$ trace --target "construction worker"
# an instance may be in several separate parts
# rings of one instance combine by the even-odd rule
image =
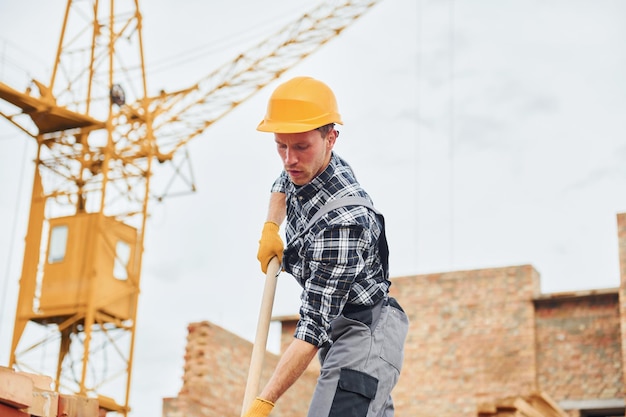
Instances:
[[[300,316],[292,342],[283,353],[271,378],[247,411],[245,417],[268,416],[275,403],[302,374],[317,353],[321,364],[321,371],[308,412],[308,417],[340,417],[392,416],[394,411],[390,393],[398,380],[403,360],[403,348],[409,320],[395,299],[389,297],[388,254],[383,218],[372,205],[370,198],[357,182],[350,166],[332,150],[339,134],[334,125],[342,123],[334,94],[326,84],[309,77],[296,77],[278,86],[270,97],[265,117],[256,130],[274,133],[274,138],[284,169],[272,186],[267,220],[263,226],[258,253],[262,271],[266,274],[270,260],[276,256],[281,263],[283,270],[292,275],[302,287]],[[278,230],[286,218],[286,250]]]

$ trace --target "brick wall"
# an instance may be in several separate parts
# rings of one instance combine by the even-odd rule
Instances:
[[[622,365],[626,362],[626,213],[622,213],[617,216],[618,239],[619,255],[620,281],[621,282],[619,291],[620,311],[621,333],[621,342],[622,354],[621,361]],[[622,396],[626,397],[626,367],[622,366],[623,373]]]
[[[585,293],[541,295],[537,270],[527,265],[392,278],[391,294],[401,302],[410,320],[403,373],[393,393],[397,416],[475,417],[480,404],[498,404],[505,398],[517,398],[542,391],[555,401],[612,399],[623,400],[625,388],[626,327],[626,213],[618,216],[621,283],[620,290],[592,291]],[[238,416],[246,379],[252,344],[210,323],[191,324],[184,381],[179,397],[164,400],[164,417],[197,417]],[[316,380],[316,372],[309,372],[280,400],[272,417],[296,417],[305,415]],[[294,317],[285,317],[281,345],[286,347],[293,335]],[[278,360],[278,356],[267,353],[262,383],[266,381]],[[194,326],[202,327],[203,343],[193,341]],[[577,416],[578,412],[573,408],[568,415]],[[194,365],[189,360],[203,359]],[[223,406],[227,398],[232,406]]]
[[[392,293],[400,302],[409,316],[410,326],[406,347],[404,369],[394,395],[398,415],[417,416],[476,416],[477,402],[493,400],[500,397],[523,394],[536,390],[534,318],[533,299],[539,292],[538,274],[530,265],[512,267],[422,275],[393,279]]]
[[[585,293],[553,295],[540,298],[536,302],[537,358],[539,385],[557,401],[607,400],[621,397],[624,388],[622,371],[620,321],[617,289]]]
[[[210,322],[189,323],[182,388],[177,397],[163,399],[163,417],[239,417],[245,391],[253,344]],[[307,407],[313,391],[317,374],[307,372],[283,397],[272,413],[276,417],[300,416],[302,409]],[[278,361],[278,355],[267,353],[265,357],[260,387],[266,383]]]

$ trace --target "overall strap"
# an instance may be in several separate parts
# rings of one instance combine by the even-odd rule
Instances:
[[[301,234],[305,234],[322,216],[331,211],[341,207],[353,205],[358,206],[363,206],[373,211],[380,219],[382,223],[382,230],[379,239],[379,249],[385,273],[388,273],[388,262],[389,252],[388,243],[386,237],[384,217],[372,204],[367,198],[360,196],[345,196],[325,203],[313,216],[307,224]]]
[[[321,217],[327,213],[340,207],[352,205],[364,206],[370,209],[380,216],[380,214],[373,206],[367,198],[359,196],[346,196],[325,203],[313,216],[309,221],[303,231],[303,234],[310,229]]]

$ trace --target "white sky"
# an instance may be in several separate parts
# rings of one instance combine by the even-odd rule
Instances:
[[[626,47],[626,3],[619,0],[478,0],[468,1],[384,0],[330,43],[283,76],[310,75],[322,79],[335,90],[344,122],[336,151],[348,160],[386,218],[393,276],[527,264],[539,270],[544,293],[619,286],[616,215],[626,210]],[[207,319],[252,341],[264,281],[256,260],[257,241],[265,216],[269,187],[281,168],[271,136],[254,131],[274,84],[241,106],[191,144],[198,193],[152,205],[143,268],[131,406],[136,417],[161,415],[161,397],[174,396],[180,390],[187,323]],[[152,0],[143,4],[147,63],[163,63],[184,51],[217,50],[198,59],[185,58],[148,77],[151,91],[186,87],[245,50],[233,40],[250,31],[264,38],[280,27],[270,23],[303,13],[306,5],[285,0],[212,2]],[[0,365],[7,364],[31,188],[34,145],[7,123],[0,121],[0,252],[2,269],[0,275]],[[59,0],[0,1],[0,81],[7,66],[17,65],[46,81],[49,77],[65,3]],[[298,290],[286,274],[279,281],[274,314],[297,313]]]

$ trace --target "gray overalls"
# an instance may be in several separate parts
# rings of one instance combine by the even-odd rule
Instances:
[[[332,345],[320,348],[319,355],[321,369],[316,388],[309,408],[308,417],[391,417],[395,413],[390,393],[398,381],[403,361],[404,344],[408,329],[408,318],[396,300],[390,297],[386,297],[373,306],[345,307],[341,315],[332,321],[330,334]],[[311,225],[324,214],[340,206],[351,205],[362,205],[372,210],[381,218],[383,229],[379,242],[384,268],[388,269],[388,249],[384,230],[384,219],[368,200],[360,197],[344,197],[328,203],[314,215],[308,225]]]

